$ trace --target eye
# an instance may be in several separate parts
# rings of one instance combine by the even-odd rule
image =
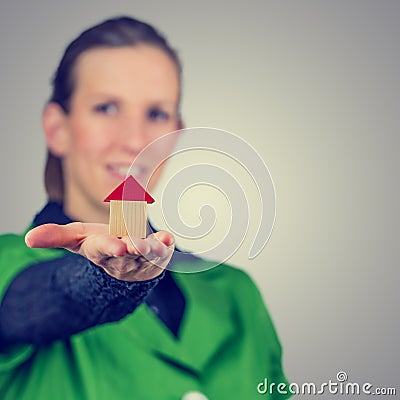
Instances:
[[[95,106],[94,109],[95,112],[108,115],[114,115],[117,113],[118,109],[118,105],[114,102],[107,102],[105,103],[101,103]]]
[[[158,108],[153,108],[148,111],[148,118],[153,121],[159,121],[163,120],[165,121],[169,119],[169,114],[165,112]]]

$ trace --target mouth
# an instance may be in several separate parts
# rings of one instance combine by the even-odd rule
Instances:
[[[118,164],[108,164],[107,163],[106,168],[111,174],[111,175],[120,180],[125,180],[128,175],[132,175],[137,179],[143,178],[146,174],[147,172],[147,168],[143,166],[136,165]]]

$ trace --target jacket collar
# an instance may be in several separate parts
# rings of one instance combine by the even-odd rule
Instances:
[[[62,204],[54,201],[49,201],[45,206],[40,212],[35,215],[33,222],[33,226],[37,226],[42,225],[48,223],[53,223],[63,225],[73,222],[69,217],[64,214]]]
[[[216,359],[220,350],[239,334],[235,320],[234,304],[228,293],[213,285],[207,276],[210,272],[205,272],[191,274],[172,273],[186,300],[186,306],[179,332],[178,340],[168,329],[148,308],[141,305],[132,315],[121,322],[123,326],[127,327],[127,334],[134,336],[134,340],[152,352],[174,364],[191,371],[196,375],[200,376],[205,369]],[[198,258],[196,262],[204,262]]]

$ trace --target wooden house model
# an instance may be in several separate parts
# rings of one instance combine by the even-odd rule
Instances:
[[[110,218],[109,231],[110,235],[115,236],[120,238],[129,235],[140,238],[145,238],[147,224],[146,209],[147,203],[152,203],[155,201],[148,192],[130,175],[126,180],[122,182],[119,186],[104,199],[105,202],[110,202]]]

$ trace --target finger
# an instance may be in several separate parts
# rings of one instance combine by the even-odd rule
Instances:
[[[152,256],[164,258],[170,258],[174,250],[174,239],[173,235],[165,231],[161,231],[156,233],[149,235],[147,240],[149,241],[150,247],[150,257]]]
[[[149,253],[150,249],[150,247],[146,239],[137,238],[126,236],[120,239],[126,244],[128,253],[134,255],[140,255]]]
[[[148,238],[147,240],[150,246],[150,250],[148,254],[147,255],[150,259],[154,257],[159,257],[163,258],[168,256],[169,253],[171,253],[171,249],[165,245],[157,239],[153,237],[154,238]]]
[[[155,234],[151,234],[145,239],[141,239],[127,236],[121,239],[127,244],[127,250],[129,254],[138,254],[148,257],[146,258],[160,257],[164,257],[168,256],[171,251],[171,247],[174,243],[174,237],[169,233],[164,231],[160,231]]]
[[[83,228],[79,226],[71,224],[66,225],[46,224],[35,228],[28,232],[25,237],[25,242],[29,247],[48,248],[58,247],[69,248],[77,248],[85,237],[83,234]]]
[[[175,241],[174,238],[174,236],[170,233],[166,231],[159,231],[148,236],[148,238],[154,238],[158,241],[162,243],[166,246],[169,247],[173,245]]]
[[[107,225],[103,224],[88,224],[77,222],[65,225],[49,224],[42,225],[33,229],[26,234],[25,239],[26,244],[30,247],[41,248],[65,248],[72,251],[78,251],[84,239],[91,234],[103,234],[107,232]]]
[[[97,264],[99,261],[109,257],[118,257],[125,256],[127,252],[127,245],[121,240],[115,237],[107,235],[90,235],[83,241],[78,253],[84,256],[92,261]]]

